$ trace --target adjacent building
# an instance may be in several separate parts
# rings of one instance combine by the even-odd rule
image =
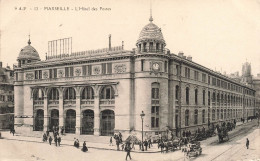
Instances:
[[[180,128],[193,130],[211,123],[218,123],[224,121],[231,121],[255,115],[255,90],[251,87],[230,78],[192,61],[192,57],[187,57],[181,52],[176,55],[166,48],[166,42],[160,28],[152,22],[154,18],[150,17],[149,22],[141,31],[136,43],[136,48],[132,50],[125,50],[123,44],[112,48],[110,42],[108,48],[78,52],[73,52],[62,47],[57,55],[57,50],[51,50],[51,55],[46,56],[46,60],[41,60],[38,53],[29,40],[27,45],[21,50],[17,59],[18,66],[15,70],[15,128],[18,133],[33,134],[58,126],[65,128],[65,133],[70,133],[78,135],[112,135],[120,131],[124,136],[135,133],[139,137],[142,129],[142,121],[140,115],[144,111],[144,136],[151,136],[164,135],[170,129],[178,132]],[[53,48],[54,44],[48,44]]]
[[[14,120],[14,90],[13,79],[14,73],[8,65],[5,69],[2,65],[2,62],[0,62],[0,129],[6,129],[13,128]]]

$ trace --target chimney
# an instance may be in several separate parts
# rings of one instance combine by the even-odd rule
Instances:
[[[188,56],[187,59],[191,61],[192,61],[192,57],[190,56]]]
[[[109,51],[111,51],[111,34],[109,34]]]
[[[184,54],[181,50],[178,54],[178,56],[183,57],[184,55]]]
[[[2,62],[0,60],[0,68],[2,68]]]
[[[124,41],[122,41],[122,50],[124,50]]]

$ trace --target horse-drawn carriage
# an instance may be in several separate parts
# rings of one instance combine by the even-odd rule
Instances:
[[[196,157],[202,153],[202,149],[200,145],[200,142],[193,142],[195,143],[190,143],[187,145],[186,154],[185,152],[186,156],[186,157],[190,158],[191,157]]]
[[[219,143],[226,141],[230,140],[229,139],[228,133],[228,129],[226,127],[224,123],[221,127],[217,126],[218,138]]]

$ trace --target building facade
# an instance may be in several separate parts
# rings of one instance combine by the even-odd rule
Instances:
[[[187,57],[182,53],[175,55],[165,48],[166,44],[161,29],[153,23],[151,16],[149,22],[142,30],[136,43],[136,48],[132,50],[125,50],[124,46],[110,47],[96,50],[68,53],[64,52],[58,55],[46,56],[46,60],[41,61],[38,53],[31,45],[30,39],[27,46],[22,49],[17,59],[19,65],[15,70],[15,127],[17,132],[31,134],[49,129],[55,126],[64,127],[66,133],[71,133],[79,135],[112,135],[120,131],[123,135],[135,134],[140,137],[142,127],[141,112],[145,113],[143,119],[145,137],[165,134],[168,129],[179,131],[175,129],[194,129],[200,126],[206,126],[210,123],[218,123],[222,121],[244,118],[254,115],[255,101],[255,91],[249,87],[212,70],[193,62],[191,57]]]
[[[14,72],[8,65],[5,69],[2,65],[2,62],[0,62],[0,129],[6,129],[13,128],[14,120],[14,86],[13,84]]]

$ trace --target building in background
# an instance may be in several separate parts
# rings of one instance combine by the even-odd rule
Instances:
[[[8,65],[5,69],[2,65],[2,62],[0,62],[0,129],[6,129],[13,128],[14,120],[14,87],[13,82],[14,74],[13,69],[12,71]]]
[[[15,128],[17,132],[29,135],[35,135],[51,129],[56,126],[64,127],[66,133],[81,135],[100,135],[107,136],[119,132],[126,136],[130,134],[140,136],[142,131],[141,112],[146,113],[143,118],[145,137],[163,135],[170,129],[178,133],[183,129],[194,131],[199,127],[206,126],[212,123],[216,124],[221,122],[250,117],[255,115],[255,91],[252,87],[214,71],[193,61],[191,56],[186,57],[184,53],[174,54],[167,48],[161,29],[152,22],[154,18],[150,17],[149,22],[141,31],[136,43],[136,48],[132,50],[125,50],[123,45],[111,47],[111,37],[110,35],[108,48],[78,52],[71,52],[72,43],[71,38],[48,42],[48,54],[45,61],[41,61],[38,53],[31,45],[31,41],[21,50],[17,59],[18,66],[15,70]]]

